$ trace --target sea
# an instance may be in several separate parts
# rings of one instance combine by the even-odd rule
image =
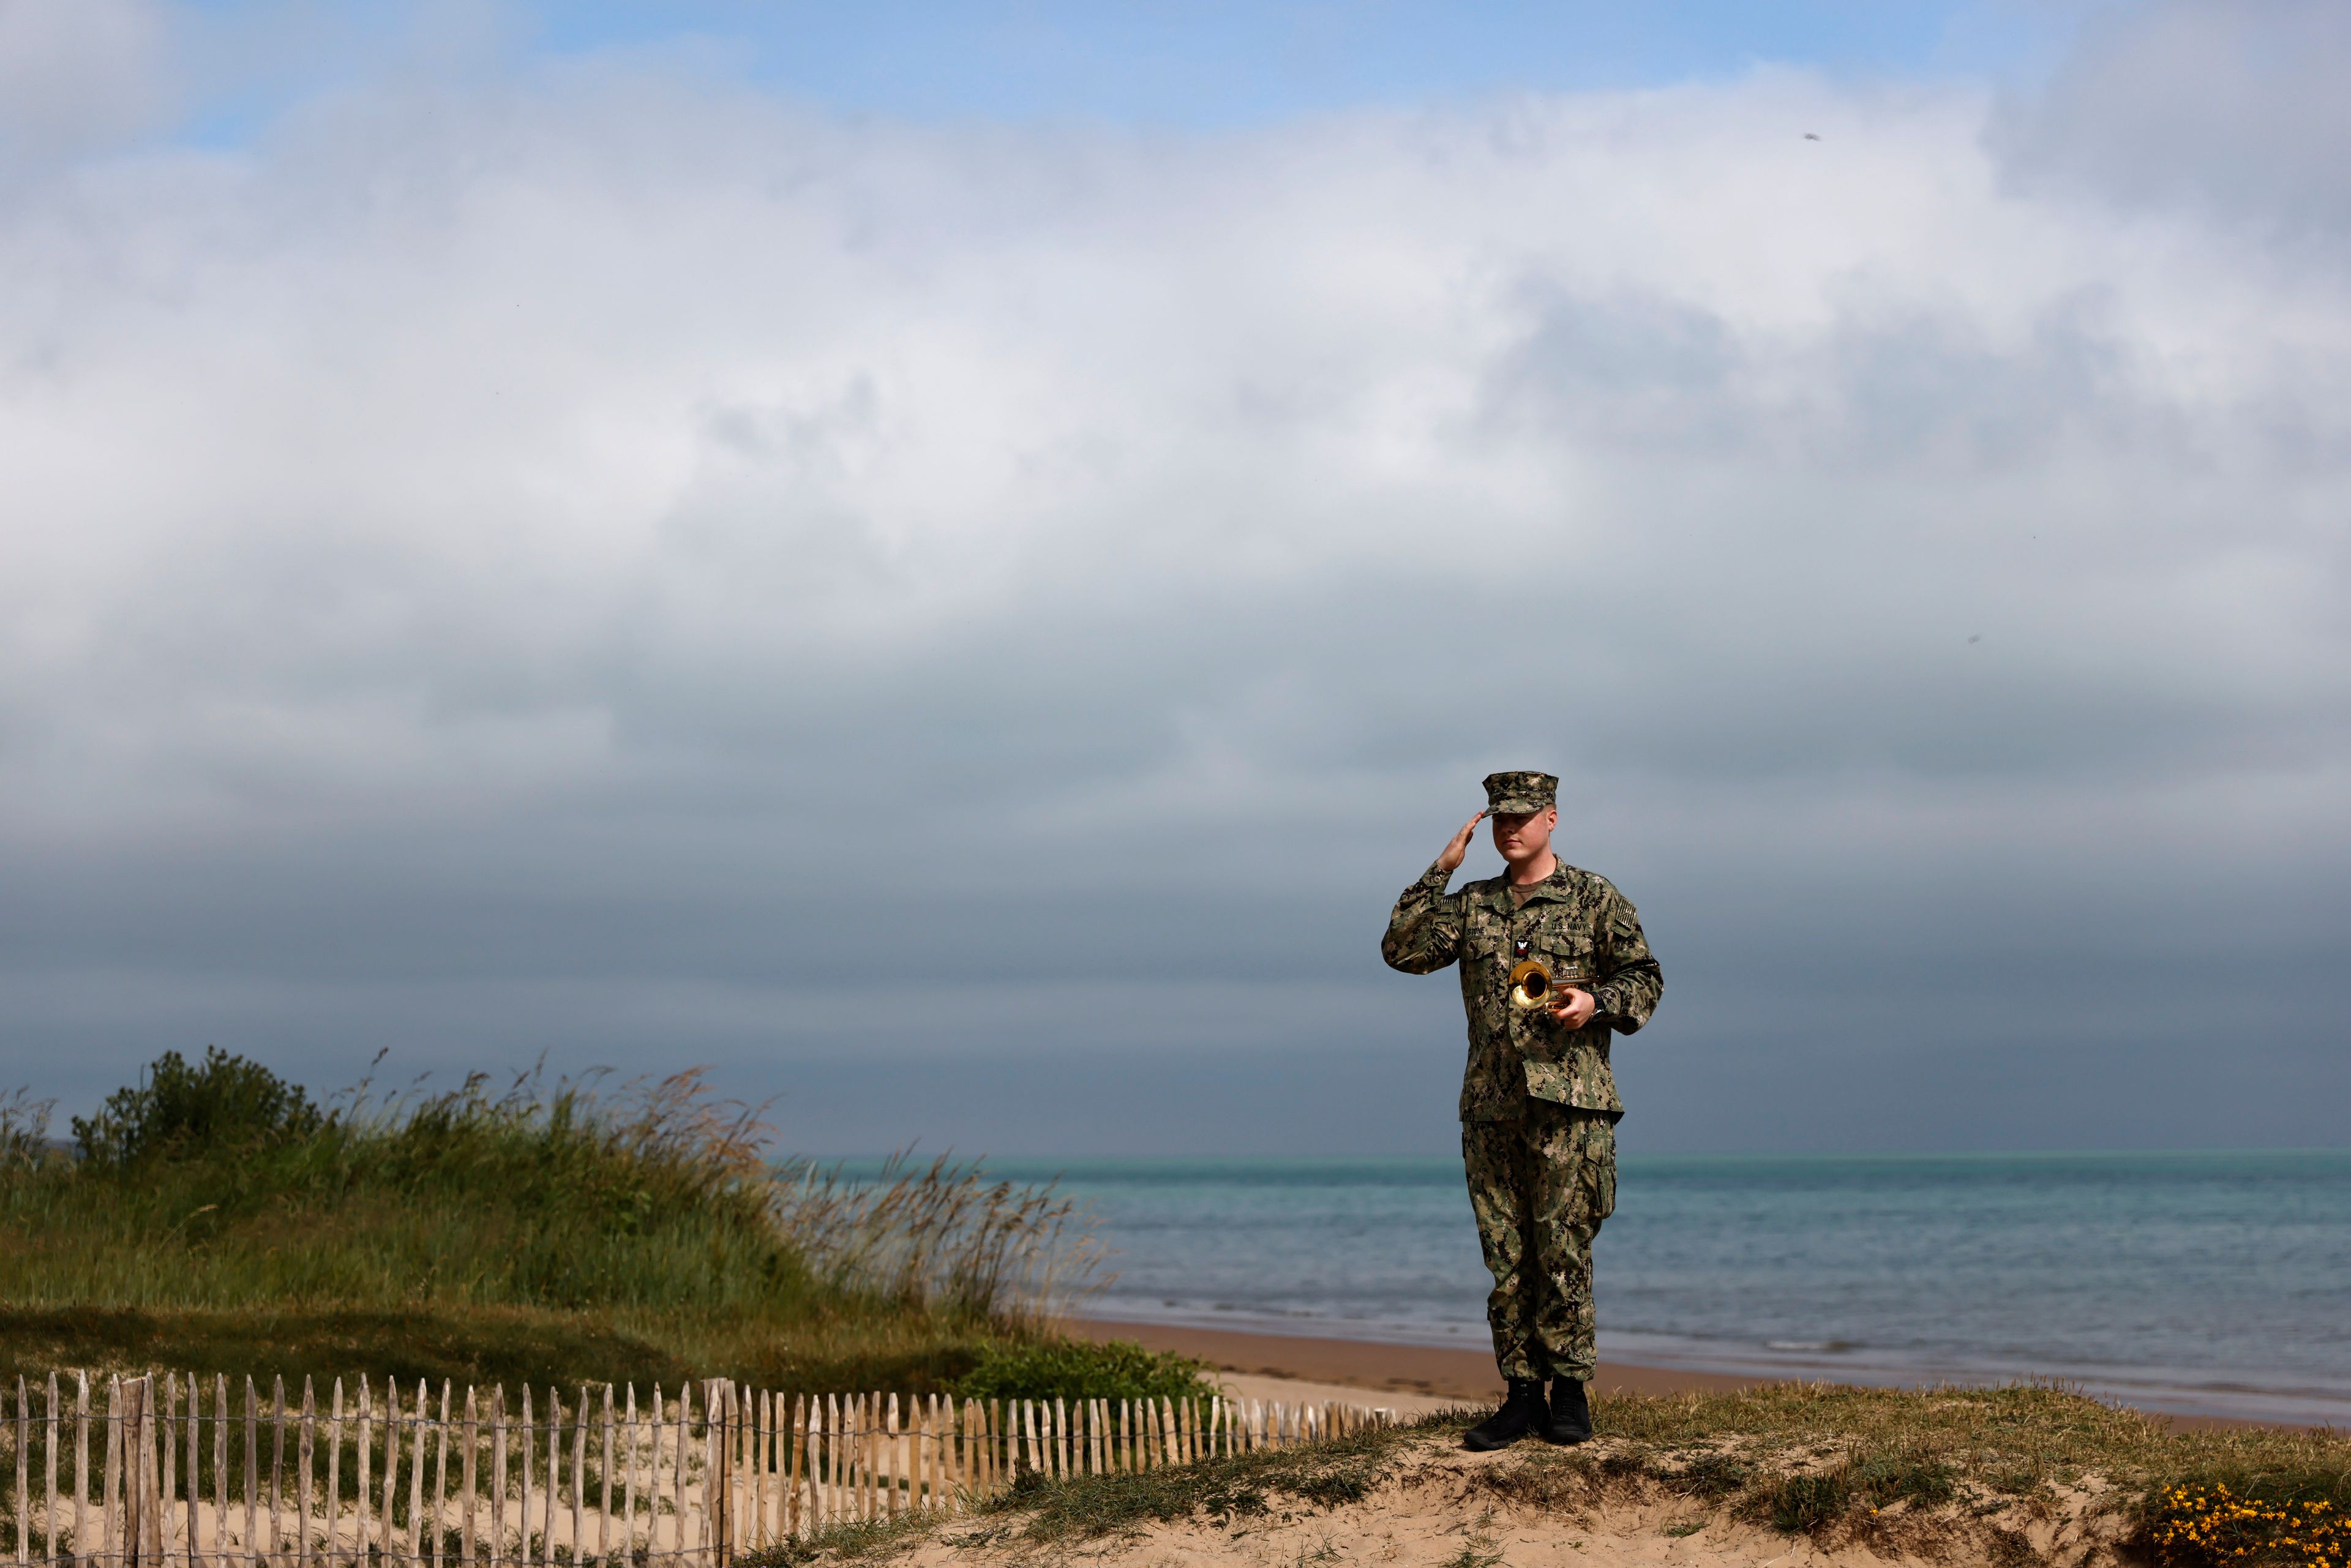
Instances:
[[[1896,1385],[2055,1379],[2145,1409],[2351,1426],[2351,1152],[1834,1156],[1625,1156],[1616,1207],[1594,1245],[1600,1356],[1625,1364]],[[992,1175],[1053,1183],[1085,1211],[1109,1255],[1085,1316],[1398,1343],[1486,1348],[1483,1271],[1458,1158],[990,1161]]]

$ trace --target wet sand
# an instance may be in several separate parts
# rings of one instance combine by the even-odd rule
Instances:
[[[1226,1372],[1489,1405],[1500,1397],[1504,1388],[1490,1354],[1479,1351],[1268,1334],[1171,1325],[1081,1320],[1070,1324],[1072,1333],[1095,1340],[1123,1339],[1201,1359]],[[1755,1385],[1764,1380],[1716,1374],[1644,1367],[1603,1362],[1593,1385],[1600,1391],[1648,1394],[1690,1391],[1719,1392]]]
[[[1489,1354],[1481,1351],[1270,1334],[1173,1325],[1081,1319],[1067,1325],[1072,1334],[1098,1341],[1122,1339],[1196,1358],[1229,1374],[1405,1396],[1398,1404],[1427,1409],[1424,1401],[1489,1406],[1499,1400],[1504,1387]],[[1724,1392],[1763,1385],[1769,1379],[1603,1362],[1593,1385],[1596,1391],[1651,1395],[1689,1392]],[[2150,1412],[2178,1429],[2219,1429],[2300,1423],[2270,1423],[2230,1417]],[[1294,1393],[1290,1397],[1325,1397]]]

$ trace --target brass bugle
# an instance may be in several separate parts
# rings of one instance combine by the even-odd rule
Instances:
[[[1519,962],[1510,972],[1510,999],[1514,1007],[1522,1010],[1551,1009],[1559,1005],[1559,994],[1569,987],[1589,989],[1593,982],[1589,977],[1572,975],[1554,977],[1540,960],[1530,958]]]

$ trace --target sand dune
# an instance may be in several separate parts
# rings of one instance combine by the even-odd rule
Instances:
[[[1478,1456],[1434,1440],[1365,1500],[1324,1510],[1277,1503],[1269,1513],[1219,1523],[1200,1517],[1102,1538],[1045,1545],[1019,1536],[1019,1522],[995,1519],[949,1526],[898,1560],[925,1565],[1065,1563],[1137,1568],[1296,1568],[1311,1563],[1379,1564],[1420,1568],[1865,1568],[1886,1563],[2022,1562],[2026,1547],[2039,1563],[2073,1565],[2107,1557],[2120,1524],[2085,1510],[2059,1511],[2050,1518],[1873,1520],[1869,1537],[1819,1542],[1729,1520],[1691,1500],[1639,1496],[1633,1486],[1594,1498],[1561,1485],[1541,1445]]]

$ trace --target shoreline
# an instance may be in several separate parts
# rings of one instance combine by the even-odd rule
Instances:
[[[1505,1389],[1489,1352],[1101,1319],[1072,1319],[1065,1325],[1073,1335],[1097,1341],[1121,1339],[1207,1361],[1224,1371],[1249,1375],[1477,1404],[1498,1401]],[[1688,1392],[1728,1392],[1765,1384],[1764,1378],[1602,1362],[1593,1385],[1596,1391],[1650,1395]]]
[[[1392,1395],[1427,1409],[1445,1403],[1491,1405],[1500,1398],[1504,1386],[1489,1352],[1103,1319],[1071,1318],[1062,1326],[1073,1336],[1098,1342],[1119,1339],[1201,1360],[1223,1372],[1248,1378]],[[1649,1396],[1729,1392],[1796,1380],[1634,1364],[1603,1360],[1591,1385],[1595,1393]],[[2179,1413],[2133,1406],[2179,1430],[2322,1427],[2324,1423]]]

